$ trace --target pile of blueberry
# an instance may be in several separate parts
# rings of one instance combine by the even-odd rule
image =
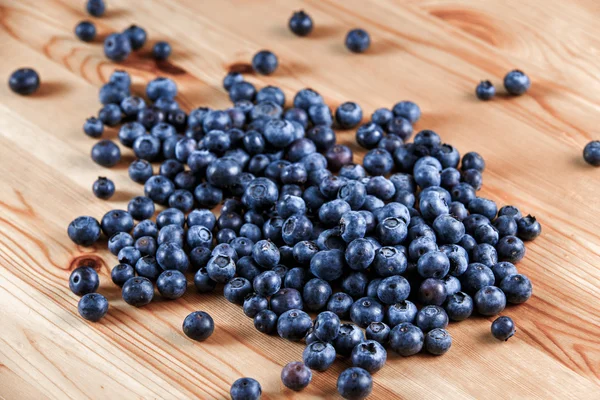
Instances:
[[[333,112],[315,90],[304,89],[296,93],[288,109],[284,92],[273,85],[258,90],[239,73],[228,73],[223,83],[234,105],[226,110],[198,108],[186,114],[176,103],[177,85],[169,78],[156,78],[145,87],[147,100],[131,94],[129,74],[116,70],[99,92],[103,108],[83,125],[86,135],[101,138],[104,125],[120,125],[118,137],[122,148],[131,148],[137,159],[128,166],[131,180],[144,186],[144,196],[133,197],[126,210],[111,210],[99,221],[87,216],[76,218],[68,228],[69,237],[79,245],[90,246],[105,234],[109,249],[120,261],[110,275],[127,303],[139,307],[151,303],[157,289],[162,298],[177,299],[187,291],[187,274],[192,273],[196,290],[204,294],[221,286],[226,300],[241,305],[257,330],[293,341],[306,341],[302,362],[289,363],[281,373],[283,384],[296,391],[308,386],[313,371],[326,371],[338,355],[351,358],[354,367],[341,373],[337,390],[348,398],[364,398],[372,389],[371,374],[385,366],[387,348],[407,357],[423,350],[438,356],[449,350],[452,340],[447,328],[449,321],[462,321],[474,313],[487,316],[500,315],[507,303],[520,304],[531,297],[532,283],[514,267],[525,255],[524,241],[535,239],[542,231],[539,223],[513,206],[498,207],[494,201],[478,196],[486,161],[473,151],[463,156],[431,130],[419,131],[411,144],[408,140],[422,112],[415,103],[405,101],[374,111],[371,121],[359,126],[364,116],[358,103],[345,102]],[[82,266],[73,272],[69,282],[74,294],[83,295],[78,307],[83,318],[96,322],[106,314],[109,303],[98,292],[98,276],[92,268]],[[205,341],[214,330],[214,322],[206,312],[191,313],[182,324],[187,337]],[[92,147],[92,160],[109,168],[120,162],[121,148],[111,140],[101,140]],[[354,164],[350,147],[336,143],[335,129],[356,128],[356,141],[368,150],[362,164]],[[504,341],[515,333],[514,322],[503,316],[492,324],[493,335]],[[113,182],[101,177],[93,186],[97,197],[109,198],[115,190]],[[278,59],[270,52],[253,60],[265,74],[274,71]],[[232,391],[260,392],[260,385],[247,378],[234,384]],[[223,204],[218,218],[210,209]],[[164,206],[154,221],[155,205]],[[161,162],[156,174],[151,163]]]
[[[121,287],[124,301],[139,308],[152,302],[156,290],[164,299],[177,299],[185,294],[189,276],[200,294],[222,289],[226,300],[239,305],[258,331],[306,344],[301,361],[287,363],[280,375],[285,387],[302,391],[312,380],[312,371],[326,371],[338,356],[350,358],[353,366],[340,373],[336,389],[346,399],[363,399],[372,392],[372,375],[385,365],[389,349],[405,357],[422,351],[440,356],[450,349],[453,340],[447,329],[450,321],[463,321],[474,313],[492,317],[503,312],[507,304],[521,304],[532,296],[532,284],[515,266],[526,254],[524,242],[535,239],[541,232],[540,223],[510,204],[499,208],[494,201],[478,196],[486,161],[474,151],[462,155],[432,130],[422,130],[408,143],[422,112],[414,102],[402,101],[389,108],[379,108],[364,125],[362,108],[354,102],[344,102],[333,113],[320,94],[311,88],[298,91],[287,109],[285,92],[273,85],[258,89],[238,72],[229,73],[222,82],[234,106],[224,110],[199,107],[187,113],[176,103],[177,84],[169,78],[158,77],[147,84],[145,98],[132,93],[129,73],[117,69],[100,91],[101,111],[83,124],[86,135],[101,139],[105,126],[119,126],[118,145],[109,139],[96,142],[90,156],[98,164],[109,169],[121,161],[121,148],[130,148],[136,158],[128,167],[130,179],[143,186],[144,195],[132,198],[126,210],[110,210],[99,221],[89,216],[78,217],[68,225],[68,235],[76,245],[91,246],[104,234],[110,251],[120,262],[111,271],[112,282]],[[100,280],[94,268],[83,266],[72,271],[68,287],[81,298],[77,307],[82,318],[99,322],[109,310],[108,300],[97,292]],[[133,26],[122,34],[109,35],[107,56],[117,61],[146,42],[144,29]],[[203,342],[214,332],[214,321],[208,313],[197,310],[186,317],[181,330],[191,339]],[[354,163],[352,148],[336,143],[335,129],[356,129],[357,144],[368,150],[361,165]],[[261,385],[252,378],[240,378],[231,386],[232,399],[260,399]],[[276,71],[279,62],[273,52],[261,51],[251,61],[256,72],[267,75]],[[502,315],[490,326],[494,338],[507,341],[516,332],[513,320]],[[40,85],[29,69],[10,81],[12,90],[26,94]],[[305,12],[294,13],[288,27],[300,37],[311,33],[314,24]],[[362,52],[370,45],[369,35],[361,29],[349,32],[345,43],[352,52]],[[101,176],[93,185],[95,196],[107,200],[116,192],[113,181]],[[85,21],[75,29],[81,40],[93,40],[96,28]],[[104,14],[103,0],[88,1],[88,10],[94,17]],[[166,59],[172,50],[160,42],[153,52],[158,59]],[[599,146],[590,146],[585,155],[599,164]],[[512,71],[504,82],[525,82]],[[221,204],[220,216],[210,211]],[[152,163],[160,162],[157,174]],[[157,205],[162,207],[153,221]]]

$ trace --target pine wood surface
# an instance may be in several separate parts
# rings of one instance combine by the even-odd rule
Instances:
[[[135,23],[147,29],[151,41],[168,40],[175,49],[169,63],[156,64],[149,56],[150,44],[119,66],[133,74],[135,91],[141,92],[146,81],[160,75],[172,77],[180,87],[179,103],[187,110],[200,105],[224,107],[230,104],[220,82],[229,68],[247,69],[253,53],[266,47],[279,55],[280,67],[272,77],[247,75],[252,83],[280,85],[289,97],[303,87],[315,87],[333,108],[345,100],[359,101],[367,118],[374,109],[406,99],[416,101],[424,112],[415,129],[433,129],[462,152],[479,151],[487,161],[482,194],[502,204],[514,204],[542,221],[543,235],[527,247],[527,256],[517,267],[532,279],[535,295],[524,305],[506,308],[518,327],[518,334],[506,343],[497,342],[489,333],[491,318],[476,317],[448,327],[454,339],[451,351],[442,357],[422,355],[402,359],[390,353],[386,367],[375,375],[372,399],[600,398],[600,201],[599,170],[585,165],[580,154],[587,141],[600,138],[597,115],[600,110],[599,5],[595,0],[529,0],[525,1],[437,0],[324,1],[168,0],[158,1],[108,0],[108,13],[95,20],[101,37]],[[77,40],[72,31],[78,21],[88,19],[79,0],[0,0],[0,75],[5,81],[14,69],[27,65],[39,71],[43,83],[38,93],[27,98],[12,94],[5,83],[0,86],[0,397],[7,399],[227,398],[232,381],[248,375],[261,381],[265,399],[294,398],[336,398],[336,377],[350,362],[338,360],[327,373],[314,373],[312,385],[298,394],[283,388],[279,376],[283,364],[301,359],[302,345],[259,334],[238,306],[228,304],[220,294],[198,295],[192,287],[182,299],[172,302],[159,299],[139,310],[122,302],[119,289],[110,282],[110,269],[116,262],[103,241],[91,248],[77,248],[66,236],[66,225],[79,214],[99,217],[112,208],[125,208],[129,198],[144,191],[127,178],[127,166],[134,156],[125,148],[123,161],[110,171],[94,164],[88,156],[94,141],[81,133],[82,122],[99,109],[97,90],[117,66],[103,56],[101,41],[88,44]],[[81,263],[92,263],[101,275],[100,291],[110,300],[110,313],[98,324],[84,322],[76,312],[78,298],[67,289],[68,274]],[[501,94],[492,102],[479,102],[472,93],[478,80],[489,77],[502,93],[501,80],[507,71],[517,67],[527,72],[534,83],[527,95],[512,99]],[[215,333],[204,343],[191,342],[181,332],[182,319],[193,310],[207,310],[216,321]],[[367,54],[352,55],[342,45],[346,31],[357,26],[369,31],[374,42]],[[312,36],[298,39],[287,30],[287,21],[293,10],[306,9],[317,23]],[[96,199],[91,192],[92,183],[99,174],[114,179],[118,192],[109,202]],[[338,141],[351,144],[359,160],[364,153],[355,145],[353,131],[339,132]],[[116,139],[116,129],[107,129],[105,138]]]

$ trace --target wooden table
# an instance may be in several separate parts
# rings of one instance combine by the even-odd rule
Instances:
[[[424,111],[417,129],[432,128],[462,152],[479,151],[488,161],[482,194],[502,204],[514,204],[541,220],[544,235],[527,246],[527,255],[518,268],[533,279],[534,296],[527,304],[505,310],[518,324],[518,335],[504,344],[493,339],[489,333],[491,318],[476,318],[450,326],[453,349],[443,357],[420,355],[404,359],[391,355],[386,367],[375,375],[372,398],[600,398],[600,184],[600,171],[583,163],[581,152],[587,141],[600,138],[599,6],[595,0],[495,1],[467,0],[296,1],[192,0],[152,1],[108,0],[108,14],[96,21],[101,37],[136,23],[147,29],[151,43],[120,66],[132,73],[138,93],[147,81],[161,74],[175,79],[180,87],[179,103],[188,110],[196,106],[226,107],[229,103],[220,81],[230,67],[245,69],[254,52],[267,47],[279,56],[281,66],[272,77],[247,76],[252,83],[281,85],[288,96],[304,87],[316,88],[333,108],[345,100],[359,101],[367,117],[377,107],[391,107],[397,100],[414,99]],[[66,234],[67,223],[80,214],[100,217],[111,208],[124,208],[129,198],[143,191],[127,177],[127,164],[134,156],[125,148],[123,162],[109,171],[94,164],[88,155],[94,141],[82,134],[82,122],[99,109],[97,89],[117,66],[103,56],[101,41],[87,44],[77,40],[72,31],[78,21],[88,18],[80,0],[0,0],[0,75],[5,80],[16,67],[31,66],[39,72],[43,83],[38,93],[27,98],[12,94],[4,83],[0,87],[0,397],[8,399],[75,398],[224,398],[233,380],[246,375],[260,380],[266,399],[283,398],[334,397],[336,376],[350,363],[339,360],[327,373],[314,373],[313,383],[299,395],[283,388],[279,376],[282,365],[301,358],[302,345],[259,334],[237,306],[227,303],[220,294],[199,295],[192,290],[177,302],[157,300],[140,310],[126,305],[108,276],[115,260],[101,243],[90,249],[73,246]],[[68,291],[67,278],[74,267],[91,261],[102,275],[100,291],[110,300],[110,311],[100,324],[87,323],[76,314],[77,297]],[[207,310],[217,322],[214,335],[204,343],[191,342],[181,332],[182,319],[192,310]],[[527,72],[534,83],[527,95],[513,99],[503,95],[501,82],[505,72],[517,67]],[[294,37],[286,28],[289,15],[302,7],[316,20],[316,30],[307,38]],[[342,45],[347,30],[356,27],[368,29],[374,42],[364,55],[350,54]],[[111,201],[100,201],[91,194],[91,184],[99,174],[113,178],[119,191]],[[175,49],[170,63],[157,66],[147,53],[155,40],[168,40]],[[478,102],[473,93],[479,79],[491,79],[501,93],[491,102]],[[355,146],[353,132],[342,132],[337,140]],[[104,137],[116,139],[116,129],[108,129]]]

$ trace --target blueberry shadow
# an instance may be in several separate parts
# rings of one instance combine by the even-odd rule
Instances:
[[[42,81],[38,90],[38,91],[31,95],[31,97],[36,98],[43,98],[53,96],[58,96],[63,94],[68,91],[68,85],[63,82],[55,81]]]
[[[116,18],[126,16],[130,16],[132,12],[128,9],[123,8],[107,7],[104,16],[102,17],[107,19],[112,18]]]

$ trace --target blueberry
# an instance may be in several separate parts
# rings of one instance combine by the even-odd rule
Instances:
[[[494,320],[491,326],[491,330],[492,334],[495,338],[499,340],[506,341],[513,336],[516,332],[515,324],[511,318],[506,316],[502,316]]]
[[[168,225],[160,229],[157,236],[157,243],[160,245],[167,243],[172,243],[177,245],[182,248],[184,244],[184,231],[182,227],[177,225]]]
[[[117,286],[122,287],[126,281],[135,276],[135,272],[134,268],[130,265],[126,264],[117,264],[111,271],[111,279]]]
[[[265,271],[256,277],[253,282],[254,291],[260,295],[267,297],[272,295],[279,291],[282,282],[281,278],[278,274],[273,271]]]
[[[461,240],[465,233],[465,227],[462,222],[455,217],[449,214],[442,214],[435,219],[433,223],[433,227],[439,239],[442,243],[448,243],[453,244],[457,243]]]
[[[137,261],[142,257],[141,253],[138,249],[133,246],[124,246],[119,252],[117,256],[119,262],[131,265],[135,265]]]
[[[600,165],[600,141],[590,141],[585,147],[583,153],[583,157],[586,162],[591,165],[596,167]]]
[[[129,39],[131,43],[132,50],[137,50],[143,47],[146,41],[147,37],[146,31],[143,28],[136,25],[132,25],[123,31],[123,32]]]
[[[512,263],[516,263],[524,257],[526,249],[522,241],[518,238],[514,236],[505,236],[499,240],[496,246],[499,261],[507,261]]]
[[[506,297],[502,290],[494,286],[486,286],[477,291],[474,297],[474,301],[475,307],[480,314],[487,316],[491,316],[496,315],[503,311],[506,305]]]
[[[482,186],[483,182],[483,180],[481,172],[475,169],[468,169],[464,171],[463,170],[462,179],[462,180],[470,185],[476,190],[480,190]]]
[[[224,287],[224,297],[230,302],[236,304],[243,304],[246,297],[252,293],[252,285],[248,279],[241,277],[236,277],[227,282]]]
[[[353,102],[345,102],[340,105],[336,110],[335,114],[336,120],[339,126],[344,129],[348,129],[353,128],[361,122],[363,115],[361,107],[357,104]]]
[[[424,340],[424,335],[422,330],[418,327],[408,322],[404,322],[396,326],[391,330],[389,338],[389,344],[390,348],[400,355],[405,357],[413,355],[419,352],[423,348]]]
[[[262,394],[262,390],[261,386],[257,380],[250,378],[240,378],[233,383],[230,390],[230,395],[232,400],[259,400]]]
[[[96,293],[88,293],[81,298],[78,303],[78,311],[82,318],[92,322],[97,322],[104,317],[108,310],[109,305],[107,299],[103,295]]]
[[[145,219],[140,221],[133,230],[133,239],[137,239],[144,236],[149,236],[157,238],[158,234],[158,229],[155,223],[149,219]]]
[[[517,207],[511,205],[507,205],[500,208],[498,212],[498,217],[506,216],[514,218],[516,220],[520,219],[522,217],[521,213]]]
[[[467,183],[461,182],[450,189],[451,194],[453,202],[459,202],[464,205],[468,205],[470,201],[476,198],[476,193],[474,188]]]
[[[472,251],[471,257],[471,261],[476,263],[480,263],[490,267],[498,262],[497,251],[491,244],[483,243],[476,246]]]
[[[83,246],[91,246],[99,239],[101,232],[100,224],[98,222],[95,218],[87,216],[80,216],[74,220],[69,224],[67,232],[69,237],[75,244]]]
[[[420,275],[425,278],[434,278],[441,279],[449,272],[450,264],[448,257],[443,251],[430,251],[418,258],[417,269]]]
[[[334,313],[330,311],[325,311],[318,314],[318,315],[315,321],[313,331],[314,335],[321,341],[326,342],[331,342],[337,337],[340,326],[340,318]]]
[[[468,266],[469,261],[469,257],[467,251],[462,247],[458,245],[444,245],[440,247],[440,250],[444,252],[448,258],[450,264],[450,268],[448,273],[453,276],[459,276],[463,274],[466,270]]]
[[[379,370],[384,366],[387,359],[387,352],[381,344],[374,340],[367,340],[355,346],[352,352],[351,357],[353,366],[361,368],[371,373],[377,372]]]
[[[386,277],[401,274],[406,270],[407,264],[406,256],[396,248],[389,246],[385,246],[376,250],[374,259],[372,265],[375,271],[378,276]]]
[[[447,297],[447,290],[443,280],[431,278],[428,278],[421,282],[419,289],[419,300],[422,304],[429,305],[437,305],[439,306],[443,304]]]
[[[366,188],[361,182],[355,181],[346,181],[340,180],[341,184],[337,193],[338,199],[342,200],[349,205],[351,209],[356,210],[362,207],[367,199]],[[331,203],[337,206],[344,203]],[[331,221],[332,223],[338,221]]]
[[[99,17],[103,15],[105,11],[106,6],[105,5],[104,0],[87,0],[86,7],[87,12],[91,15],[97,17]]]
[[[85,42],[89,42],[93,41],[96,35],[96,27],[92,22],[88,21],[82,21],[76,25],[75,29],[75,33],[77,37],[81,40]]]
[[[474,249],[477,245],[477,243],[474,238],[470,235],[466,233],[458,244],[460,246],[471,256]]]
[[[504,85],[508,93],[512,95],[522,95],[530,88],[531,82],[529,78],[526,74],[519,70],[511,70],[504,78]]]
[[[261,332],[267,334],[272,334],[276,332],[277,328],[278,317],[276,313],[270,310],[263,310],[258,313],[254,318],[253,322],[256,329]]]
[[[137,122],[141,123],[147,130],[161,123],[165,120],[165,113],[161,110],[155,107],[145,107],[138,111],[137,117]]]
[[[454,201],[450,203],[449,208],[449,214],[451,215],[458,220],[462,222],[468,215],[468,213],[467,209],[463,204],[459,202]]]
[[[497,244],[500,236],[498,230],[491,224],[487,223],[481,225],[477,227],[473,233],[473,236],[478,243],[483,244],[489,244],[493,246]]]
[[[156,283],[158,291],[164,298],[171,299],[176,299],[182,296],[185,292],[187,286],[187,282],[185,277],[182,272],[176,271],[163,271],[159,276]]]
[[[364,297],[354,302],[350,310],[350,318],[354,323],[363,328],[368,326],[372,322],[379,322],[383,321],[384,315],[384,308],[380,302],[373,298]]]
[[[421,115],[421,111],[418,105],[413,102],[409,101],[402,101],[395,104],[392,109],[394,116],[401,117],[405,118],[413,124],[418,121]]]
[[[365,30],[361,29],[354,29],[349,31],[345,39],[345,44],[348,49],[349,50],[354,53],[361,53],[365,51],[369,48],[370,44],[370,36]]]
[[[372,322],[366,329],[366,337],[368,341],[375,341],[382,345],[386,345],[389,339],[389,335],[391,330],[389,326],[382,322]]]
[[[121,210],[111,210],[104,215],[102,219],[100,224],[105,235],[109,237],[118,232],[130,232],[134,224],[133,219],[129,213],[125,211]]]
[[[442,281],[446,289],[447,296],[450,296],[460,291],[461,289],[461,285],[459,279],[451,275],[447,275]]]
[[[382,128],[380,126],[373,123],[368,123],[359,127],[356,133],[356,140],[359,145],[367,149],[375,148],[384,136]]]
[[[302,296],[298,290],[291,288],[282,288],[278,292],[271,296],[270,301],[271,309],[278,315],[282,314],[292,309],[303,309],[303,301]]]
[[[198,269],[206,266],[211,257],[211,250],[208,248],[203,246],[201,247],[196,247],[190,250],[188,257],[190,262],[190,266],[193,271],[197,271]]]
[[[336,352],[334,347],[330,344],[319,341],[315,341],[308,345],[303,352],[303,360],[305,365],[311,369],[319,371],[325,371],[332,365],[336,357]]]
[[[148,255],[155,256],[158,246],[155,238],[150,236],[144,236],[137,239],[135,243],[135,248],[140,252],[142,256]]]
[[[330,296],[329,300],[327,303],[327,310],[332,312],[336,314],[340,319],[348,319],[350,309],[353,303],[353,300],[351,296],[343,292],[337,292]]]
[[[494,219],[497,213],[497,208],[496,204],[492,200],[481,198],[475,198],[468,203],[468,209],[471,214],[478,214],[484,216],[490,220]]]
[[[516,220],[512,216],[508,215],[502,215],[495,219],[493,223],[494,226],[498,232],[498,235],[502,238],[508,236],[516,236],[518,228]]]
[[[157,262],[154,256],[149,255],[139,258],[135,264],[135,270],[138,275],[145,278],[155,281],[161,273],[163,271],[160,266]]]
[[[501,282],[505,277],[509,275],[518,274],[517,268],[513,264],[509,262],[499,262],[490,267],[495,277],[495,282]]]
[[[395,275],[383,279],[379,285],[377,291],[377,295],[380,301],[385,304],[389,305],[401,302],[407,299],[407,298],[410,293],[410,284],[405,278],[399,275]]]
[[[163,77],[158,77],[148,83],[146,87],[146,95],[150,100],[155,101],[160,98],[166,98],[173,99],[177,94],[177,85],[172,79]]]
[[[471,214],[466,218],[462,221],[464,225],[467,234],[473,235],[475,231],[478,227],[482,225],[489,224],[490,222],[488,218],[482,215],[478,214]]]
[[[184,320],[182,328],[184,333],[191,339],[198,341],[203,341],[212,335],[214,328],[214,322],[212,318],[208,313],[201,311],[196,311],[189,314]]]
[[[371,120],[373,123],[378,125],[382,127],[387,125],[394,117],[394,115],[391,110],[390,110],[386,108],[380,108],[375,110],[371,116]]]
[[[169,197],[168,203],[169,207],[179,210],[186,213],[192,210],[194,203],[194,197],[192,193],[187,190],[175,190]]]
[[[289,28],[292,32],[298,36],[307,36],[313,29],[313,21],[311,17],[306,13],[302,10],[294,12],[288,23]]]
[[[114,61],[118,62],[123,61],[128,57],[132,50],[131,43],[127,35],[118,33],[112,33],[105,39],[104,44],[104,53],[106,57]]]
[[[413,323],[416,317],[417,313],[417,307],[411,301],[405,300],[389,306],[386,312],[386,319],[389,325],[393,327],[406,322]]]
[[[484,80],[486,81],[482,81],[477,85],[475,93],[478,99],[483,100],[488,100],[492,99],[495,95],[496,91],[494,85],[488,80]]]
[[[438,251],[438,247],[435,241],[431,237],[425,236],[414,238],[410,244],[408,250],[409,258],[413,261],[417,262],[422,256],[430,252]],[[413,227],[412,230],[418,227]]]
[[[353,324],[342,324],[339,330],[338,335],[332,343],[337,353],[343,356],[350,356],[354,347],[365,340],[363,332],[359,327]]]
[[[474,307],[473,299],[467,294],[460,291],[448,296],[447,302],[445,303],[444,308],[447,313],[449,318],[454,321],[461,321],[466,319],[472,314]]]
[[[106,200],[110,198],[114,194],[115,190],[115,186],[112,180],[105,177],[99,177],[94,183],[92,189],[95,196],[101,199]]]
[[[520,304],[525,302],[532,296],[532,285],[529,279],[525,275],[519,274],[513,274],[505,277],[500,284],[500,288],[504,293],[508,302],[514,304]]]
[[[340,236],[348,243],[361,238],[365,236],[366,230],[366,222],[362,215],[355,211],[350,211],[343,214],[340,220]]]
[[[132,147],[135,155],[139,158],[143,160],[150,161],[154,161],[158,159],[160,155],[161,149],[161,143],[159,138],[152,136],[148,135],[144,135],[136,138],[133,143]]]
[[[122,297],[125,302],[136,307],[144,306],[150,303],[154,295],[154,288],[150,280],[143,277],[135,277],[126,281],[122,289]]]
[[[448,316],[443,308],[436,305],[428,305],[419,310],[415,319],[415,323],[422,331],[427,332],[433,329],[438,328],[446,328],[448,324]]]
[[[441,355],[447,352],[451,346],[452,342],[452,338],[447,330],[441,328],[437,328],[430,331],[426,334],[424,342],[424,346],[427,352],[434,355]]]
[[[255,71],[260,74],[265,75],[269,75],[273,73],[277,69],[278,65],[278,60],[275,54],[267,50],[262,50],[255,54],[252,60],[252,66]]]
[[[216,286],[217,282],[211,279],[208,274],[206,268],[201,267],[194,276],[194,284],[199,293],[205,293],[213,291]]]
[[[98,275],[95,270],[91,267],[85,266],[74,269],[69,278],[69,287],[71,291],[75,294],[79,296],[95,292],[99,286],[99,279]]]
[[[431,155],[438,160],[441,164],[443,168],[448,169],[454,170],[458,165],[460,161],[460,155],[456,148],[448,144],[442,144],[442,145],[434,147],[431,152]]]
[[[372,244],[366,239],[358,238],[360,239],[353,240],[348,246],[345,253],[345,259],[349,266],[354,270],[366,270],[371,264],[375,258],[375,250]]]
[[[119,140],[121,144],[127,147],[132,147],[136,139],[141,136],[145,135],[146,131],[143,125],[138,122],[129,122],[121,126],[118,134]]]
[[[155,43],[152,49],[152,54],[155,60],[166,60],[170,55],[172,51],[171,45],[167,42],[163,41],[160,41]]]
[[[309,330],[312,326],[312,321],[309,315],[303,311],[298,309],[291,309],[279,316],[277,324],[277,331],[280,337],[293,341],[298,341],[304,338]]]
[[[474,152],[469,152],[464,155],[462,159],[461,170],[463,171],[473,169],[483,172],[485,168],[485,162],[483,158],[478,153]]]
[[[250,101],[254,100],[256,94],[256,90],[253,84],[243,81],[238,83],[234,83],[231,87],[229,91],[229,96],[233,103],[246,100]]]
[[[464,274],[460,276],[461,283],[463,291],[470,294],[475,294],[480,289],[484,287],[493,285],[495,281],[494,275],[491,269],[483,264],[477,263],[471,263],[468,267]]]
[[[94,162],[104,167],[110,168],[117,164],[120,160],[121,156],[121,153],[119,148],[116,144],[109,140],[101,140],[92,147],[91,156]]]
[[[345,267],[345,261],[344,252],[337,249],[325,250],[318,253],[311,259],[310,268],[311,273],[317,277],[327,281],[332,281],[342,276],[344,265]]]
[[[444,214],[448,214],[449,209],[447,201],[444,196],[439,193],[434,191],[423,193],[419,196],[419,208],[422,214],[423,218],[429,220],[433,220],[440,215]]]
[[[300,362],[290,362],[282,369],[281,376],[281,381],[286,387],[295,391],[300,391],[309,385],[312,379],[312,373],[308,367],[304,363]]]
[[[255,293],[251,293],[246,296],[243,303],[243,310],[245,315],[251,318],[253,318],[260,312],[268,309],[269,303],[268,299]]]
[[[307,282],[303,289],[303,302],[307,309],[313,311],[317,311],[324,308],[328,301],[332,293],[331,286],[325,281],[321,279],[317,278],[313,278]]]
[[[517,234],[520,239],[527,241],[533,240],[538,237],[541,233],[542,228],[540,224],[534,216],[528,215],[525,217],[523,217],[517,220],[518,233]]]
[[[83,127],[84,133],[90,137],[94,138],[98,138],[102,136],[104,129],[104,124],[99,120],[95,117],[90,117],[85,122]]]

